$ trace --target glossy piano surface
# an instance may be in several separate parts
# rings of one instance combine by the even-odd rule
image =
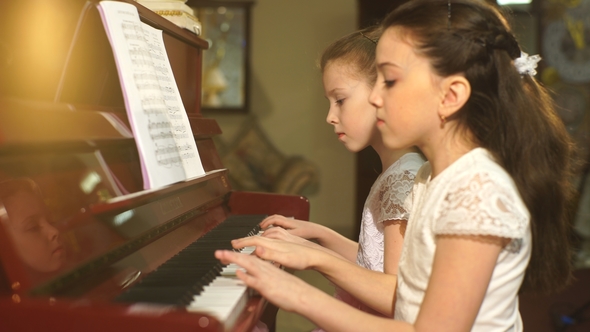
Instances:
[[[205,312],[188,312],[184,307],[159,304],[124,303],[114,301],[126,290],[138,284],[163,264],[232,216],[283,214],[306,220],[309,215],[309,203],[305,197],[234,191],[229,184],[228,173],[221,162],[212,138],[222,133],[215,120],[203,117],[200,112],[202,51],[206,51],[207,43],[192,33],[178,27],[131,0],[125,1],[137,5],[142,21],[162,30],[167,51],[205,170],[205,176],[155,190],[143,191],[138,152],[127,122],[121,90],[111,50],[96,8],[97,1],[69,0],[0,1],[0,331],[127,331],[131,330],[150,331],[249,331],[263,313],[268,303],[253,295],[230,327]]]

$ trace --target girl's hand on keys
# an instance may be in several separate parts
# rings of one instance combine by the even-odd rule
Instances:
[[[260,224],[261,228],[265,230],[265,233],[271,230],[273,225],[274,227],[278,226],[283,228],[293,235],[301,237],[305,239],[311,239],[317,237],[318,229],[318,225],[314,223],[295,219],[286,217],[281,215],[273,215],[264,219]]]
[[[252,246],[257,247],[253,254],[265,260],[275,262],[286,267],[298,270],[313,268],[315,260],[325,253],[323,251],[306,246],[280,240],[257,236],[252,237],[248,237],[232,240],[232,246],[237,249]]]
[[[274,266],[270,263],[262,260],[254,256],[242,254],[225,250],[219,250],[215,252],[215,257],[225,264],[233,263],[243,267],[246,271],[238,270],[236,276],[248,286],[256,290],[265,298],[282,309],[289,311],[296,311],[302,304],[299,302],[300,294],[306,294],[313,291],[313,287],[296,277]]]

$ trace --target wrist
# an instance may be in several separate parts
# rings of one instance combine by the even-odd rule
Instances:
[[[331,229],[325,226],[317,224],[314,224],[311,229],[313,237],[312,238],[316,240],[319,245],[325,246],[329,241],[329,239],[331,235]]]
[[[322,273],[324,273],[328,268],[327,263],[334,259],[333,255],[328,254],[325,250],[317,249],[313,248],[314,254],[308,256],[308,260],[307,269],[312,269]]]
[[[306,283],[298,293],[297,304],[293,311],[298,314],[304,317],[312,317],[314,312],[317,311],[322,296],[326,294],[318,289]]]

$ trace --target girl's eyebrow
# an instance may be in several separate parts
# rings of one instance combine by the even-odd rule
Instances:
[[[345,89],[340,87],[337,87],[329,91],[328,92],[326,96],[326,97],[334,94],[335,93],[336,93],[342,90],[346,90]]]
[[[37,222],[37,221],[42,215],[43,214],[36,213],[35,214],[29,215],[22,220],[23,225],[25,223]]]
[[[386,62],[377,63],[377,67],[380,69],[384,67],[389,66],[397,67],[399,68],[400,66],[394,63],[388,61],[384,61]]]

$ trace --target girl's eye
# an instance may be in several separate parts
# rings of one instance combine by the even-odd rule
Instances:
[[[31,222],[33,223],[29,223],[24,227],[25,232],[36,232],[40,231],[41,227],[38,222]]]
[[[395,80],[384,80],[384,82],[385,86],[389,88],[394,86],[395,82]]]
[[[41,227],[39,225],[35,225],[37,226],[34,226],[30,228],[26,229],[27,232],[36,233],[40,231]]]
[[[342,105],[345,99],[343,98],[344,99],[339,99],[335,101],[336,105],[340,105],[338,106]]]

